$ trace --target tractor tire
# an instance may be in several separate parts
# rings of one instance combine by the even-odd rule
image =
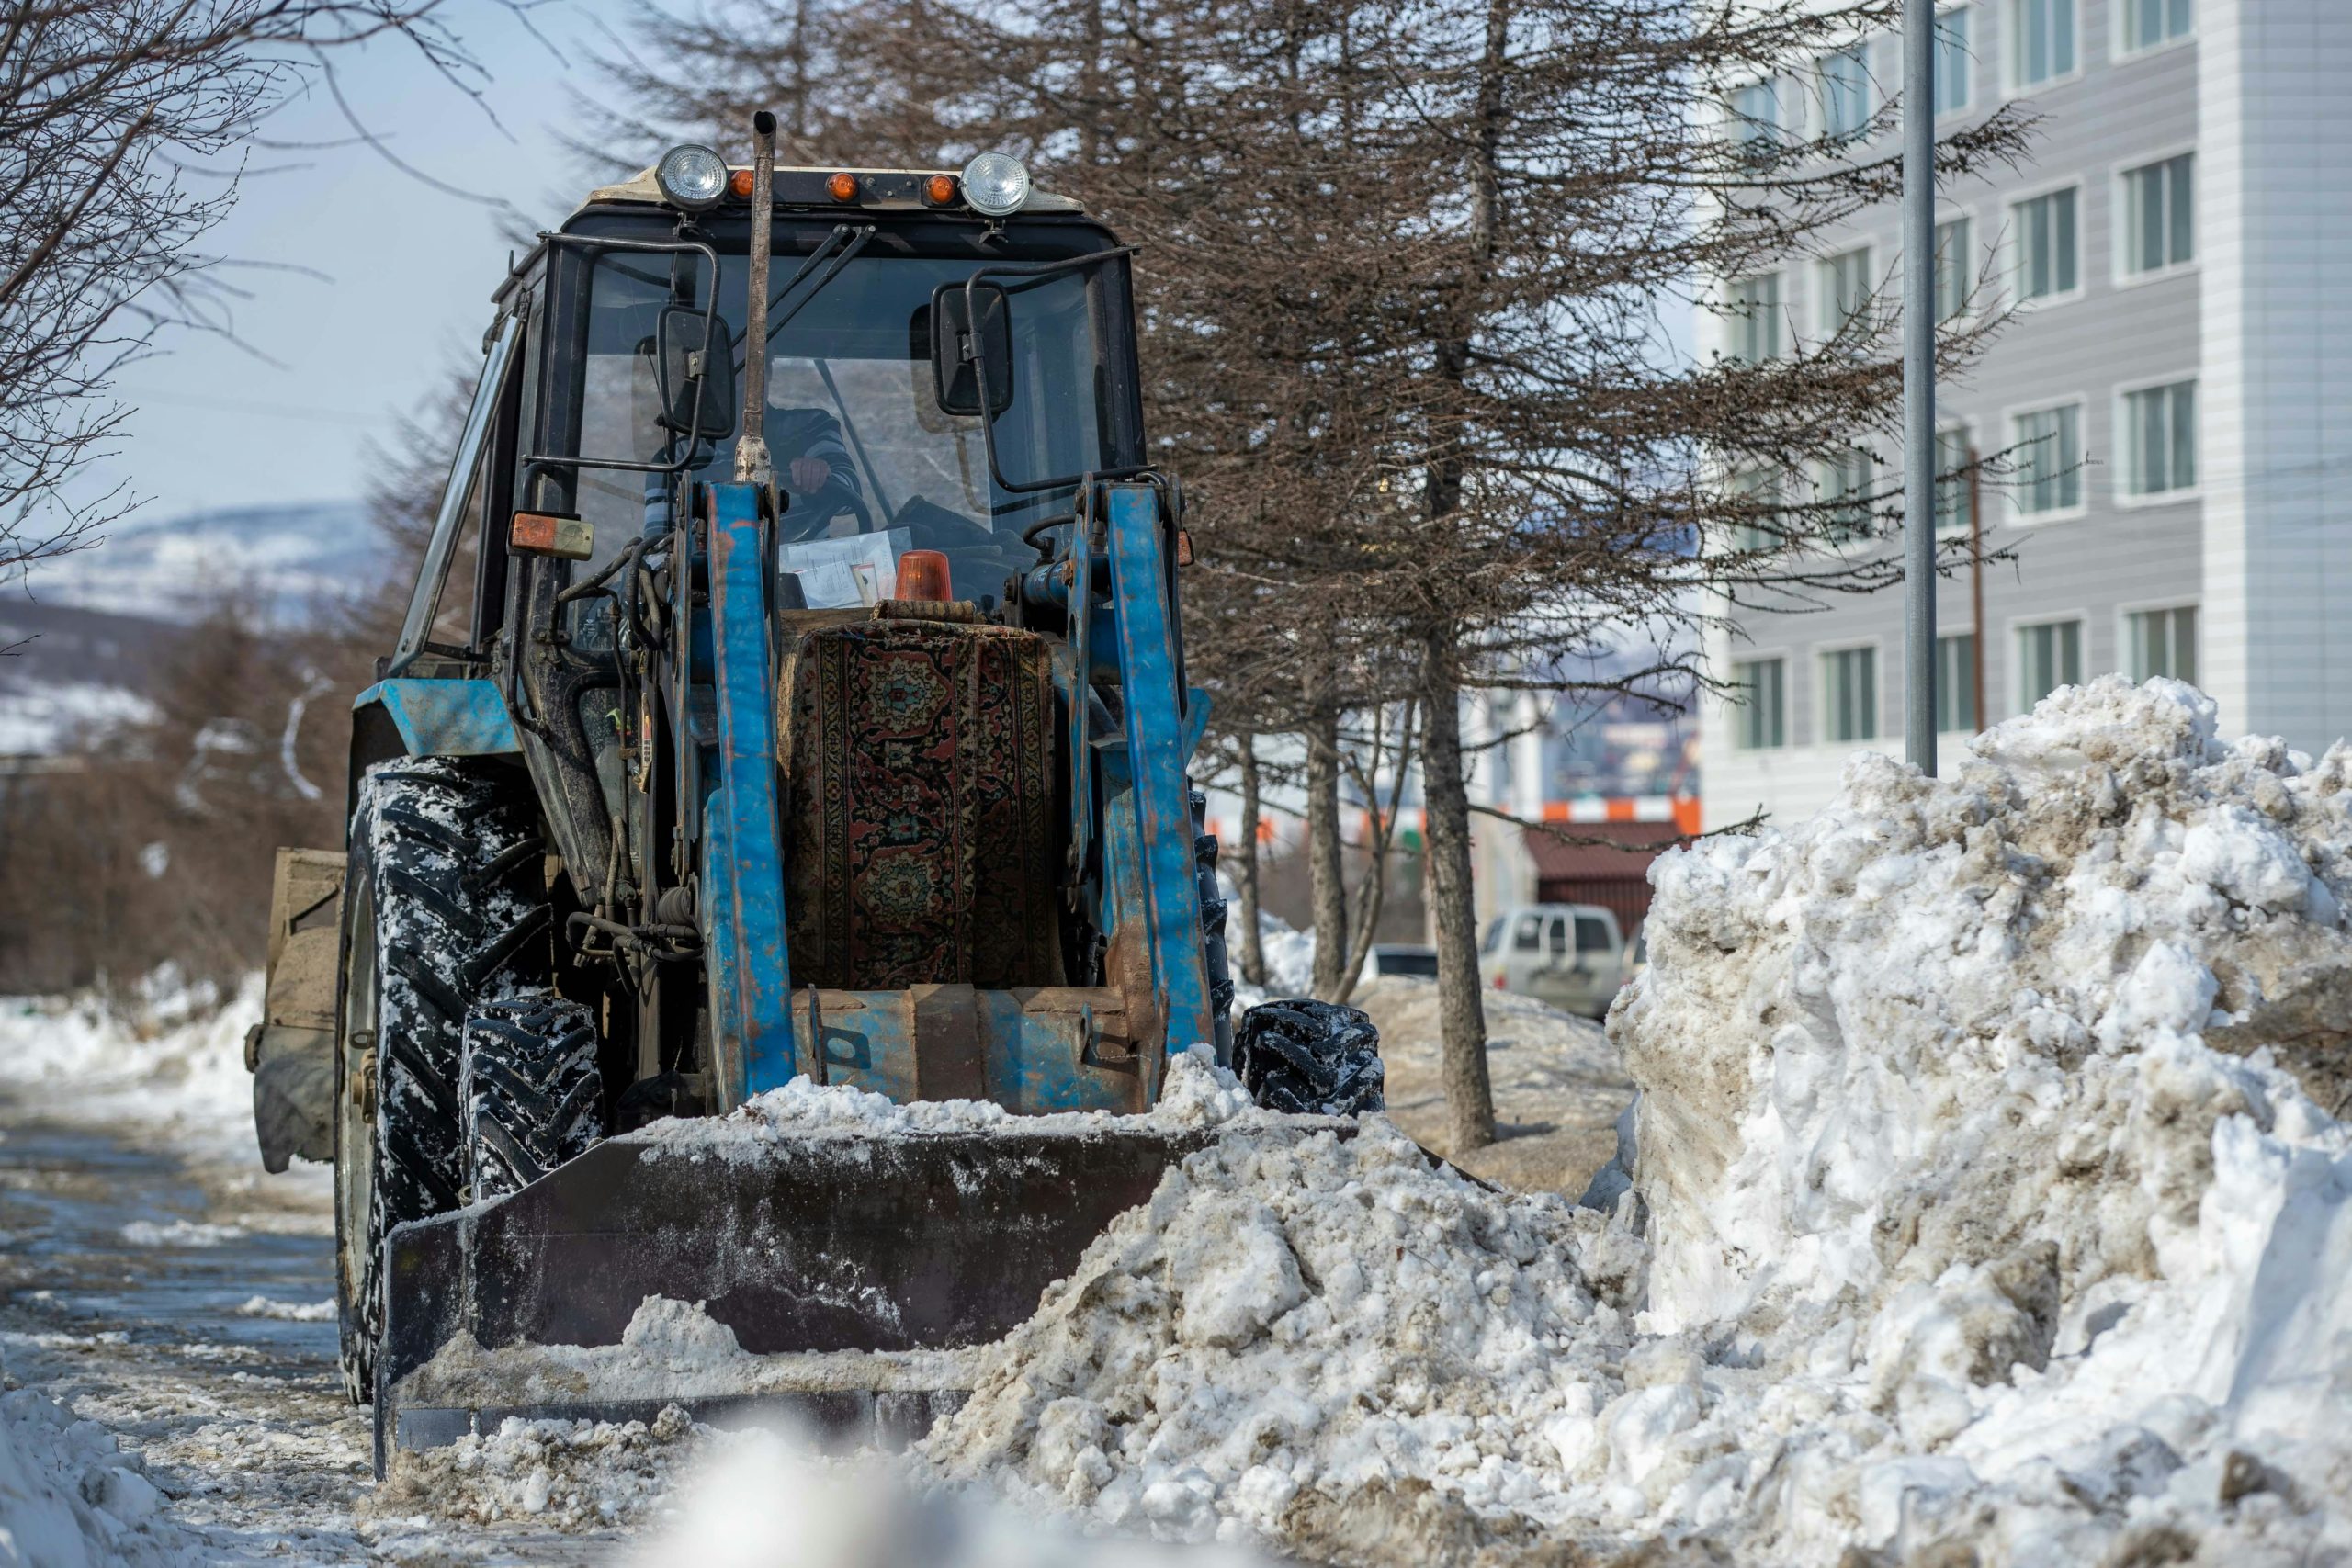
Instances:
[[[395,1226],[458,1207],[465,1177],[460,1089],[463,1028],[468,1012],[484,1001],[545,985],[552,959],[537,802],[523,772],[491,759],[426,758],[391,760],[370,767],[360,783],[349,839],[339,1001],[335,1156],[338,1312],[345,1390],[356,1404],[371,1403],[387,1309],[381,1275],[384,1239]]]
[[[481,1004],[466,1020],[459,1097],[466,1117],[467,1202],[479,1202],[519,1190],[565,1161],[587,1151],[601,1136],[602,1082],[597,1065],[599,1036],[594,1015],[586,1006],[548,991]]]
[[[1345,1116],[1385,1110],[1385,1068],[1378,1054],[1377,1030],[1363,1011],[1341,1005],[1303,998],[1268,1002],[1246,1010],[1237,1035],[1235,1069],[1259,1106],[1283,1112]]]
[[[1226,932],[1227,904],[1221,895],[1217,874],[1219,844],[1216,837],[1204,832],[1205,794],[1193,789],[1190,797],[1196,877],[1204,944],[1204,956],[1215,1037],[1212,1043],[1218,1065],[1230,1066],[1234,1044],[1231,1012],[1236,992],[1230,975]]]

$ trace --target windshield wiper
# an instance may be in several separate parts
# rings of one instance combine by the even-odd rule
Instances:
[[[774,296],[771,303],[772,320],[765,335],[769,344],[863,249],[876,231],[875,225],[837,225]],[[822,264],[825,268],[797,301],[787,310],[779,310],[786,299]],[[730,347],[742,348],[746,333],[732,335]],[[737,369],[742,368],[744,360],[737,359]]]

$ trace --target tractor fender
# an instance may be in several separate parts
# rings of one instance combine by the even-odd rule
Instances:
[[[503,692],[495,680],[467,678],[400,678],[378,681],[355,696],[345,819],[356,810],[357,784],[370,765],[403,756],[521,755],[521,746]]]

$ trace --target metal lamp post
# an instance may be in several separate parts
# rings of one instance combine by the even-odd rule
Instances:
[[[1907,761],[1931,777],[1937,771],[1935,545],[1934,285],[1935,281],[1934,58],[1935,0],[1905,0],[1903,17],[1903,188],[1905,457],[1905,732]]]

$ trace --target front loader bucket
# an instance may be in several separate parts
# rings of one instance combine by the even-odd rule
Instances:
[[[894,1446],[916,1439],[969,1391],[950,1351],[995,1340],[1032,1315],[1046,1285],[1071,1273],[1086,1248],[1118,1214],[1147,1201],[1167,1168],[1214,1137],[1209,1130],[1153,1124],[1029,1131],[1014,1122],[976,1131],[763,1137],[739,1123],[708,1122],[709,1136],[678,1135],[680,1127],[612,1138],[508,1198],[397,1228],[387,1240],[387,1326],[379,1363],[375,1458],[379,1476],[391,1450],[437,1447],[514,1416],[648,1420],[671,1402],[721,1426],[788,1414],[842,1438]],[[642,1302],[654,1295],[699,1303],[753,1356],[801,1356],[806,1361],[765,1362],[754,1388],[649,1390],[633,1375],[624,1397],[537,1379],[447,1377],[425,1365],[463,1334],[492,1353],[507,1347],[616,1347]],[[842,1351],[912,1353],[864,1358],[821,1355]]]

